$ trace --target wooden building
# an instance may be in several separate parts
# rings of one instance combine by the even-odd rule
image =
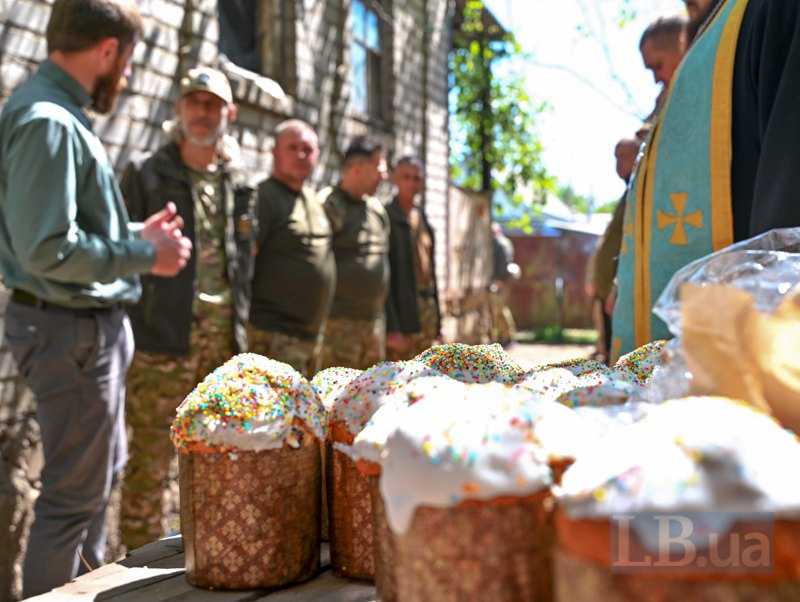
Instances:
[[[96,118],[95,130],[102,139],[119,171],[135,153],[155,150],[164,141],[163,122],[171,117],[181,73],[198,64],[217,66],[229,74],[241,112],[233,130],[254,181],[270,173],[271,131],[278,122],[290,117],[302,117],[318,129],[323,156],[313,180],[320,186],[336,182],[343,149],[354,135],[368,133],[384,141],[392,158],[409,153],[419,155],[426,167],[425,206],[437,234],[438,275],[442,289],[447,289],[448,239],[448,61],[455,4],[445,0],[139,0],[146,24],[145,37],[137,49],[131,84],[114,115]],[[20,385],[8,351],[0,348],[0,524],[10,527],[0,530],[0,602],[18,596],[19,578],[18,560],[31,512],[39,461],[35,451],[37,434],[30,397]],[[53,0],[0,0],[0,103],[33,72],[46,55],[44,34]],[[5,302],[0,298],[0,320]]]

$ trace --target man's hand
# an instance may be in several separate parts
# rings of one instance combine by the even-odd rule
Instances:
[[[175,203],[168,203],[165,209],[149,217],[146,221],[141,233],[141,238],[150,242],[155,248],[156,259],[151,269],[152,275],[170,277],[175,275],[183,269],[191,256],[192,246],[191,241],[182,235],[183,220],[177,213]]]
[[[387,332],[386,344],[387,348],[398,353],[404,353],[410,346],[410,341],[408,337],[399,332]]]

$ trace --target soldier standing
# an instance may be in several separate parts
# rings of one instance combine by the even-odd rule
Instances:
[[[614,281],[616,277],[618,261],[622,242],[627,186],[634,168],[641,141],[634,139],[621,139],[615,147],[616,173],[625,182],[626,190],[618,203],[607,227],[587,265],[586,293],[592,299],[592,316],[598,335],[596,357],[607,363],[610,358],[612,334],[611,325],[611,312],[608,307],[613,306]]]
[[[253,296],[250,313],[249,341],[251,350],[290,365],[310,379],[319,368],[323,328],[331,305],[336,276],[336,265],[331,244],[331,228],[323,205],[314,191],[305,185],[319,159],[318,137],[311,126],[299,120],[289,120],[276,127],[272,176],[258,187],[258,250],[253,281]]]
[[[337,273],[336,288],[330,317],[326,326],[323,350],[323,367],[337,366],[366,369],[385,358],[385,330],[384,309],[389,277],[388,251],[390,226],[388,216],[381,202],[373,196],[386,176],[386,161],[382,146],[364,137],[358,137],[353,140],[345,154],[340,184],[324,194],[326,208],[333,227],[333,244]]]
[[[514,255],[513,243],[504,233],[501,225],[493,222],[492,227],[493,272],[492,277],[492,282],[489,287],[490,311],[492,319],[492,328],[491,337],[493,341],[508,345],[512,343],[515,335],[516,329],[512,313],[507,304],[507,299],[511,279],[519,277],[519,267],[513,263]]]
[[[386,306],[387,338],[387,357],[394,361],[408,359],[429,348],[440,337],[441,323],[434,257],[435,248],[433,231],[429,224],[421,207],[415,205],[415,201],[424,188],[424,173],[422,163],[414,157],[407,156],[398,160],[392,172],[392,181],[398,193],[387,209],[391,225],[389,254],[390,266],[390,283]]]
[[[246,323],[252,258],[253,218],[255,191],[247,185],[225,132],[237,114],[227,76],[213,69],[201,67],[190,70],[181,81],[175,121],[171,125],[171,141],[140,163],[130,164],[123,177],[122,187],[131,215],[138,217],[159,210],[168,199],[174,202],[198,251],[186,270],[175,278],[145,277],[141,301],[130,311],[137,349],[128,378],[129,396],[128,423],[132,428],[131,457],[124,481],[121,516],[123,540],[129,550],[160,537],[166,530],[163,508],[173,452],[168,430],[176,408],[194,385],[235,353],[246,349]]]

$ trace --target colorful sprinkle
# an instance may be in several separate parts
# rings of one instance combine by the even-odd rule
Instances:
[[[213,447],[253,450],[279,447],[286,443],[297,444],[297,435],[292,424],[297,417],[320,439],[325,439],[327,421],[325,410],[308,381],[290,366],[255,354],[243,354],[234,357],[207,376],[186,398],[179,406],[171,430],[171,438],[177,449],[187,449],[193,442]]]

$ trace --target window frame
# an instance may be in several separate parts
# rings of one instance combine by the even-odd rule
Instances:
[[[296,10],[294,3],[281,0],[255,0],[255,17],[252,25],[259,65],[257,70],[236,62],[235,57],[227,56],[231,63],[247,73],[246,79],[268,78],[278,83],[287,96],[294,98],[297,92],[296,33],[295,28]],[[227,0],[217,0],[216,10],[218,18],[221,22],[222,3]],[[220,27],[217,49],[222,53],[222,28]]]
[[[297,35],[295,29],[297,16],[295,2],[284,0],[258,0],[258,29],[257,34],[260,41],[262,75],[274,80],[281,86],[287,95],[296,96],[298,77],[297,73],[296,52]]]
[[[385,0],[350,0],[347,4],[346,20],[347,34],[345,41],[348,47],[349,62],[348,67],[348,83],[352,89],[349,105],[352,115],[359,120],[377,124],[385,128],[389,128],[391,109],[389,103],[392,96],[392,54],[393,48],[391,23],[386,17],[389,13],[390,8]],[[356,47],[363,55],[363,86],[366,108],[356,101],[354,92],[356,88]],[[359,24],[354,22],[357,3],[363,7],[363,19],[361,36],[358,31]],[[374,21],[377,41],[370,40],[369,22],[371,15]]]

